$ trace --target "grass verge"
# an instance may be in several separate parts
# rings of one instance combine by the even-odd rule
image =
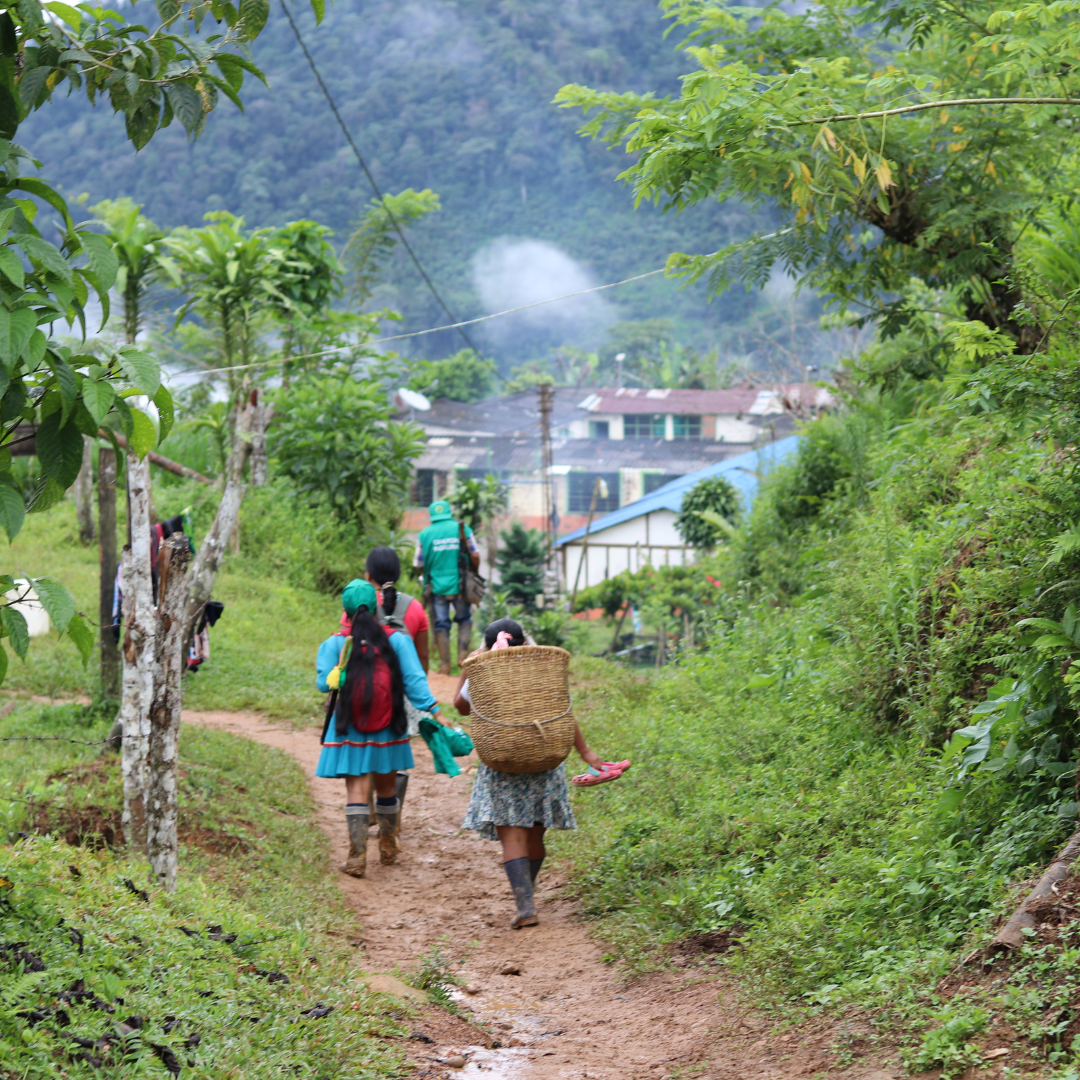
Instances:
[[[181,870],[179,891],[173,896],[146,887],[145,862],[128,857],[119,845],[119,762],[87,745],[101,739],[112,717],[83,706],[45,707],[22,705],[0,722],[0,738],[51,735],[57,742],[0,742],[0,829],[13,842],[0,855],[0,1067],[28,1080],[44,1077],[185,1075],[210,1078],[285,1075],[373,1078],[401,1075],[404,1058],[392,1040],[404,1033],[405,1007],[367,991],[350,940],[356,921],[326,874],[327,850],[302,773],[283,753],[219,732],[184,728],[181,741]]]

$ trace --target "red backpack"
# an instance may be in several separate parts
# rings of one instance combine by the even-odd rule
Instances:
[[[353,727],[359,732],[368,733],[379,731],[389,726],[393,715],[393,704],[391,674],[389,666],[381,656],[376,656],[371,702],[369,709],[362,715],[356,715],[362,704],[357,702],[356,708],[352,708],[353,691],[346,682],[344,690],[348,697],[347,701],[351,714],[350,720]],[[352,647],[352,638],[348,637],[343,645],[339,659],[339,666],[344,674]],[[396,631],[386,627],[388,635]],[[369,645],[363,645],[364,649],[373,648]]]

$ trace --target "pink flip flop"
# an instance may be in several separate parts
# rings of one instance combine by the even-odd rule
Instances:
[[[616,780],[620,778],[625,770],[631,766],[630,760],[618,763],[611,763],[603,762],[601,771],[591,767],[587,773],[574,776],[571,782],[577,786],[591,786]]]

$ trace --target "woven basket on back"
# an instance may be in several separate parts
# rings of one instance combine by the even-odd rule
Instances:
[[[561,648],[546,646],[523,646],[482,653],[465,661],[461,668],[468,678],[472,711],[471,734],[481,761],[491,769],[514,774],[535,773],[555,768],[565,760],[574,742],[575,721],[571,708],[568,680],[570,654]]]

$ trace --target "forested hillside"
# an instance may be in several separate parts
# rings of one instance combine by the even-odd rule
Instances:
[[[489,242],[504,236],[551,241],[591,271],[594,285],[661,267],[673,249],[703,254],[752,231],[753,217],[738,207],[710,204],[681,215],[634,209],[632,196],[615,178],[628,162],[626,155],[582,140],[575,134],[581,117],[552,107],[551,100],[562,84],[581,81],[609,89],[678,93],[678,76],[692,64],[662,35],[665,23],[654,0],[531,0],[525,5],[482,0],[403,4],[387,0],[337,0],[318,28],[309,12],[296,15],[302,32],[377,181],[386,192],[429,188],[440,194],[443,209],[415,227],[415,247],[454,312],[463,318],[485,313],[471,272],[471,259]],[[373,195],[323,98],[280,9],[272,6],[269,23],[253,47],[253,58],[269,78],[269,90],[252,80],[245,90],[245,113],[223,101],[195,143],[174,123],[135,156],[124,148],[124,134],[107,109],[61,96],[26,122],[19,135],[71,198],[88,191],[91,201],[130,195],[159,226],[200,225],[204,212],[223,209],[243,215],[252,227],[310,217],[333,227],[339,244]],[[605,319],[673,317],[687,342],[708,347],[722,321],[741,318],[752,300],[740,290],[708,305],[703,287],[685,289],[659,276],[609,293]],[[406,257],[398,253],[374,302],[403,312],[407,331],[447,322]],[[532,322],[497,342],[503,355],[527,358],[561,343]],[[419,340],[417,355],[441,356],[460,348],[460,339],[448,334]],[[564,291],[558,264],[538,284],[541,296]]]

